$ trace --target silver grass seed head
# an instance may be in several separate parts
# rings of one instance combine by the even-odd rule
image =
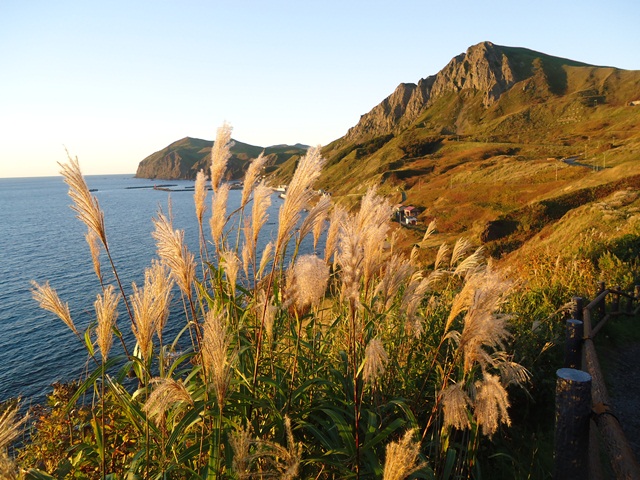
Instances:
[[[451,427],[462,430],[470,427],[469,412],[471,404],[471,400],[466,392],[462,383],[456,383],[447,386],[440,394],[441,401],[443,412],[443,422],[445,427]]]
[[[171,378],[158,377],[151,379],[151,384],[156,386],[155,387],[142,408],[158,427],[163,420],[165,414],[173,405],[183,403],[193,406],[194,402],[183,382],[175,380]]]
[[[221,254],[221,262],[224,268],[229,286],[233,296],[235,296],[237,279],[239,270],[241,263],[235,251],[231,250],[224,250]]]
[[[140,289],[134,282],[132,285],[133,293],[130,298],[133,314],[132,331],[138,343],[143,359],[148,362],[151,358],[153,346],[153,333],[157,334],[160,340],[162,339],[162,330],[168,317],[171,294],[173,283],[164,265],[158,261],[154,261],[151,266],[145,270],[144,286]]]
[[[149,290],[145,288],[138,288],[134,281],[132,285],[133,292],[130,298],[131,307],[133,312],[133,320],[131,325],[132,331],[138,344],[142,358],[148,362],[151,358],[153,346],[152,339],[156,328],[153,310],[152,296]]]
[[[85,238],[89,247],[95,274],[101,282],[102,280],[101,266],[100,259],[101,248],[100,245],[100,240],[92,229],[88,229]]]
[[[409,429],[400,440],[388,444],[386,448],[386,455],[383,473],[383,480],[404,480],[410,475],[423,468],[425,464],[419,462],[420,447],[420,443],[414,440],[415,433],[415,429]]]
[[[12,442],[18,438],[22,430],[22,426],[28,419],[28,414],[19,419],[19,405],[17,402],[16,404],[5,409],[0,415],[0,453],[6,450]]]
[[[268,300],[265,291],[261,288],[258,292],[255,308],[256,319],[258,324],[263,324],[265,333],[269,340],[273,340],[273,329],[275,318],[278,308],[273,304],[271,296]]]
[[[294,441],[292,430],[290,417],[285,414],[285,428],[287,435],[287,454],[285,457],[285,470],[281,478],[284,480],[292,480],[298,478],[298,472],[300,463],[302,456],[302,444]]]
[[[329,197],[323,196],[318,201],[311,209],[303,221],[300,228],[298,241],[302,241],[308,234],[318,228],[321,228],[327,213],[327,212],[331,205],[331,201]],[[314,234],[314,243],[316,243],[315,238]],[[320,227],[316,226],[320,224]],[[319,237],[320,232],[318,232]]]
[[[94,304],[97,321],[97,327],[96,331],[97,341],[104,362],[107,360],[109,352],[113,342],[113,335],[112,330],[117,320],[118,314],[117,307],[119,302],[120,296],[116,294],[113,285],[108,285],[104,290],[103,295],[98,295]]]
[[[341,226],[338,249],[337,262],[340,266],[341,293],[341,297],[348,300],[354,305],[360,305],[360,285],[363,274],[364,251],[362,246],[363,240],[361,236],[361,232],[357,229],[352,216],[346,216]]]
[[[476,392],[474,403],[474,413],[477,424],[482,427],[482,432],[484,435],[491,436],[496,432],[500,424],[510,425],[511,421],[508,413],[509,403],[507,392],[500,382],[497,376],[485,373],[484,378],[475,382]]]
[[[48,281],[43,285],[39,285],[36,281],[31,281],[32,289],[32,296],[35,301],[39,303],[39,306],[43,309],[53,313],[59,317],[76,335],[79,335],[71,316],[68,304],[61,301],[56,291],[50,286]]]
[[[245,278],[249,278],[250,268],[254,260],[253,255],[254,249],[245,241],[242,248],[241,253],[242,265],[243,271],[245,275]]]
[[[337,250],[338,240],[342,224],[347,216],[347,214],[345,210],[338,206],[335,205],[330,215],[329,224],[325,246],[325,261],[328,265],[332,263],[332,259]]]
[[[195,280],[196,268],[195,257],[188,249],[184,241],[184,231],[180,230],[174,230],[171,222],[162,212],[158,212],[158,217],[153,219],[155,229],[152,233],[152,237],[156,240],[157,250],[157,254],[165,265],[169,268],[172,277],[185,295],[190,299],[192,294],[192,284]]]
[[[262,151],[259,156],[250,163],[244,177],[244,182],[241,199],[241,207],[243,207],[247,204],[254,189],[255,183],[260,173],[264,167],[267,159]]]
[[[446,243],[442,243],[439,248],[437,253],[434,265],[434,270],[440,270],[448,261],[448,256],[450,251],[450,247]]]
[[[375,338],[370,340],[365,350],[364,365],[362,373],[364,382],[370,384],[375,384],[384,373],[389,359],[388,355],[381,340]]]
[[[164,327],[169,316],[170,305],[172,297],[172,291],[174,284],[169,272],[163,263],[153,259],[151,267],[145,270],[145,287],[150,290],[153,300],[153,307],[156,326],[156,333],[161,341]]]
[[[211,184],[215,193],[217,193],[226,170],[228,161],[231,156],[230,150],[233,145],[231,138],[232,128],[226,121],[217,131],[216,139],[212,147],[211,158]]]
[[[252,244],[253,246],[257,245],[258,236],[261,230],[267,222],[269,217],[267,212],[271,204],[271,189],[263,181],[257,185],[253,193],[252,222],[252,230],[253,240]]]
[[[106,248],[107,240],[104,221],[104,214],[99,205],[98,201],[91,193],[84,179],[80,170],[78,159],[71,158],[67,151],[68,161],[66,164],[59,163],[61,168],[60,172],[65,182],[69,187],[68,193],[73,202],[72,208],[76,213],[78,218],[91,230],[92,230],[101,241]]]
[[[437,223],[435,219],[433,219],[429,224],[422,239],[421,243],[423,243],[428,239],[435,233],[437,225]]]
[[[274,250],[274,246],[273,242],[269,242],[265,247],[262,254],[258,271],[255,276],[257,280],[263,277],[262,276],[268,263],[273,259]]]
[[[229,442],[233,451],[232,471],[240,478],[250,478],[251,474],[250,469],[251,458],[250,451],[251,447],[255,442],[252,436],[251,426],[247,425],[246,427],[238,426],[230,436]]]
[[[223,183],[214,194],[212,198],[212,209],[210,221],[210,227],[212,240],[215,245],[220,245],[222,239],[224,228],[226,224],[227,215],[226,211],[230,187],[228,183]]]
[[[215,392],[219,407],[222,409],[225,403],[230,380],[232,359],[230,355],[229,348],[231,344],[231,339],[227,329],[226,321],[224,312],[216,312],[211,310],[205,313],[205,320],[203,326],[203,332],[202,355],[206,372]]]
[[[300,217],[300,213],[307,205],[313,193],[311,186],[319,176],[325,161],[322,156],[320,151],[320,147],[311,147],[300,161],[287,190],[287,196],[279,211],[279,223],[275,246],[276,255],[280,254],[286,242],[292,233]]]
[[[471,249],[472,245],[469,239],[464,237],[457,238],[457,240],[452,251],[450,262],[450,268],[457,266],[460,261],[466,256]]]
[[[194,199],[196,215],[199,225],[202,225],[204,213],[206,209],[206,195],[207,197],[206,181],[207,177],[203,170],[197,172],[194,188]]]
[[[323,260],[314,255],[303,255],[298,258],[292,269],[292,278],[287,288],[291,291],[294,303],[298,312],[302,312],[308,307],[315,306],[321,299],[324,295],[327,287],[329,276],[329,268]]]

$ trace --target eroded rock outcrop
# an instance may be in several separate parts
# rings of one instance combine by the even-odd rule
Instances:
[[[508,57],[502,48],[489,42],[483,42],[469,48],[467,52],[455,57],[436,75],[421,79],[418,84],[408,83],[400,84],[393,93],[361,118],[358,124],[349,130],[344,139],[351,141],[364,141],[382,135],[389,134],[404,128],[418,118],[422,112],[442,96],[452,92],[459,92],[466,89],[484,92],[483,104],[488,107],[498,100],[501,95],[519,80],[514,72]]]

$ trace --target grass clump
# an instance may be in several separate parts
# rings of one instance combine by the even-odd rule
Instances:
[[[173,229],[171,217],[159,212],[154,220],[158,259],[146,271],[143,285],[104,284],[95,302],[97,327],[78,332],[68,309],[49,285],[34,285],[34,297],[64,321],[83,344],[95,368],[82,383],[58,393],[47,414],[42,411],[18,460],[25,478],[275,478],[458,478],[480,474],[482,448],[511,424],[510,392],[529,383],[529,372],[508,352],[512,339],[506,315],[499,313],[511,286],[465,238],[441,247],[434,265],[426,269],[397,250],[390,224],[392,206],[372,188],[363,196],[359,209],[351,214],[323,199],[313,206],[312,184],[325,162],[317,148],[300,160],[279,213],[277,234],[263,251],[257,251],[257,238],[265,223],[270,197],[263,182],[245,180],[242,207],[226,216],[227,186],[221,180],[228,154],[230,127],[224,125],[213,153],[210,231],[205,234],[205,181],[200,174],[195,194],[196,218],[200,228],[200,250],[194,254],[186,248],[182,231]],[[79,216],[111,259],[101,209],[84,185],[76,159],[63,166]],[[183,329],[168,340],[164,330],[173,294],[183,299]],[[326,251],[300,254],[301,241],[311,234],[316,242],[326,229]],[[127,344],[122,334],[123,323],[132,329],[136,344]],[[122,342],[122,354],[112,352],[112,334]],[[238,227],[232,232],[225,227],[233,220]]]

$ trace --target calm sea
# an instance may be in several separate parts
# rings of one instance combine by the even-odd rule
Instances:
[[[0,401],[20,395],[27,403],[41,402],[54,382],[78,379],[90,367],[84,347],[65,325],[51,313],[41,310],[31,296],[31,279],[41,284],[48,280],[64,302],[68,302],[76,326],[82,331],[94,320],[93,302],[100,291],[100,285],[94,273],[88,246],[84,238],[87,229],[75,216],[62,177],[0,179]],[[198,233],[192,192],[168,192],[136,187],[151,187],[155,183],[172,184],[177,190],[194,184],[188,181],[155,181],[134,178],[130,175],[86,176],[89,188],[93,190],[104,212],[109,246],[125,290],[130,294],[132,281],[143,284],[144,270],[155,256],[155,245],[151,235],[153,228],[152,219],[160,207],[166,212],[170,196],[175,228],[184,229],[187,243],[196,256],[198,251]],[[278,209],[282,202],[274,193],[268,221],[258,247],[264,246],[275,234]],[[228,211],[239,207],[241,191],[231,190]],[[130,339],[131,335],[125,312],[120,312],[119,327]],[[183,327],[177,313],[169,319],[168,329]],[[313,246],[308,241],[302,249],[308,253]],[[103,257],[103,271],[109,272]],[[210,215],[210,197],[207,204]]]

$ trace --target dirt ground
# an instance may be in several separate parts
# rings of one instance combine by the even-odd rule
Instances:
[[[640,383],[637,378],[640,371],[640,343],[633,343],[618,350],[602,352],[609,357],[606,360],[607,366],[605,376],[614,414],[616,415],[636,456],[640,461]]]

